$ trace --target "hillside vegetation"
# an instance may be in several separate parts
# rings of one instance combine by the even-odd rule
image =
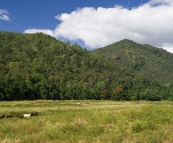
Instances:
[[[163,50],[147,45],[141,45],[128,40],[124,40],[109,46],[92,51],[85,50],[76,44],[72,45],[68,42],[59,41],[52,37],[41,33],[33,34],[25,34],[0,31],[0,100],[23,100],[46,99],[60,100],[69,99],[94,99],[131,100],[173,100],[173,89],[171,80],[173,76],[173,66],[171,62],[173,58],[173,55]]]
[[[143,75],[148,78],[151,79],[158,80],[156,81],[161,82],[164,84],[168,84],[173,83],[172,78],[173,80],[173,73],[172,75],[173,69],[173,54],[170,53],[166,51],[161,48],[152,47],[152,46],[144,44],[139,44],[129,40],[126,39],[107,46],[106,47],[95,50],[94,53],[104,56],[105,58],[109,58],[112,62],[118,62],[118,63],[131,69],[137,74]]]

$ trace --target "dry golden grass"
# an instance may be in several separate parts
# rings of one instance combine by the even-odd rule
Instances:
[[[106,143],[104,142],[111,143],[157,143],[161,142],[165,143],[169,143],[173,142],[173,102],[162,101],[160,102],[149,102],[145,101],[135,102],[130,102],[100,101],[96,101],[92,100],[88,101],[81,101],[81,105],[77,105],[77,101],[50,101],[38,100],[36,101],[22,101],[4,102],[0,102],[0,115],[5,114],[5,115],[10,114],[15,115],[21,113],[27,113],[35,111],[39,112],[39,116],[35,116],[25,119],[20,119],[16,117],[0,119],[0,142],[5,143],[34,143],[38,142],[43,143],[62,143],[66,142],[75,143],[86,143],[91,142]]]

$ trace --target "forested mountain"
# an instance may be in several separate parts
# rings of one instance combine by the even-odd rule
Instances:
[[[129,68],[134,71],[135,74],[143,75],[149,79],[155,80],[163,84],[164,85],[173,84],[173,58],[173,54],[170,53],[160,48],[153,47],[149,45],[145,45],[139,44],[129,40],[126,39],[113,44],[112,44],[100,49],[94,50],[94,53],[98,55],[98,54],[103,56],[108,59],[112,62],[118,63]]]
[[[72,45],[68,42],[67,43],[59,41],[52,37],[41,33],[33,34],[25,34],[1,31],[0,34],[0,100],[23,100],[46,99],[60,100],[67,99],[94,99],[131,100],[173,100],[173,90],[171,78],[172,78],[172,64],[169,60],[173,59],[173,55],[163,50],[152,47],[148,45],[141,45],[128,40],[124,40],[112,45],[92,51],[88,51],[76,44]]]

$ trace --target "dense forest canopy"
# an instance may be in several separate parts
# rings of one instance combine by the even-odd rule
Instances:
[[[136,73],[134,74],[139,74],[149,78],[149,79],[153,79],[164,84],[171,83],[173,83],[172,78],[173,80],[173,73],[172,75],[173,67],[173,54],[170,53],[160,48],[153,47],[149,45],[142,45],[126,39],[113,44],[112,44],[100,49],[94,50],[94,53],[104,56],[105,58],[109,58],[112,62],[118,62],[118,63],[131,69]]]
[[[52,37],[41,33],[33,34],[26,34],[1,31],[0,34],[0,100],[23,100],[46,99],[60,100],[69,99],[94,99],[98,100],[102,99],[119,100],[173,100],[173,85],[172,81],[173,75],[173,65],[171,61],[173,60],[173,55],[161,49],[156,48],[149,45],[141,45],[129,40],[123,40],[114,44],[96,50],[90,51],[82,48],[76,44],[72,45],[68,42],[59,41]]]

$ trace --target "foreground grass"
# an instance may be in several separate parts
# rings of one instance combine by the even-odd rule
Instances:
[[[173,102],[168,102],[164,101],[160,102],[125,102],[103,101],[82,101],[82,105],[77,105],[77,101],[18,101],[13,102],[0,102],[0,115],[5,114],[9,114],[28,113],[32,111],[39,111],[39,116],[32,117],[25,119],[20,119],[16,117],[10,118],[6,118],[0,119],[0,142],[5,143],[62,143],[66,142],[73,143],[106,143],[153,143],[169,143],[173,142]]]

